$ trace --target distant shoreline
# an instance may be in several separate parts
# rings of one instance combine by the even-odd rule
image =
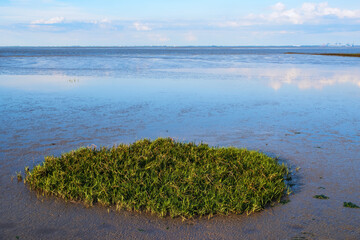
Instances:
[[[311,55],[316,55],[329,56],[333,56],[350,57],[360,57],[360,53],[349,54],[341,53],[307,53],[291,52],[287,52],[284,54],[294,54]]]

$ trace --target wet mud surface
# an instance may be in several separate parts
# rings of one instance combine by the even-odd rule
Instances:
[[[0,239],[98,239],[331,239],[360,239],[360,209],[343,208],[343,202],[352,202],[360,206],[360,88],[359,59],[347,64],[343,59],[327,60],[322,64],[317,63],[317,56],[290,55],[285,58],[296,58],[291,65],[274,64],[277,56],[272,56],[261,68],[256,64],[247,64],[244,59],[231,60],[232,67],[225,67],[221,64],[216,65],[212,56],[195,60],[199,62],[196,68],[189,66],[186,61],[178,63],[178,59],[152,59],[133,61],[142,66],[148,64],[153,67],[129,72],[111,72],[100,76],[92,72],[81,76],[73,75],[69,72],[40,74],[36,72],[10,73],[8,62],[0,76]],[[214,146],[233,146],[259,150],[272,156],[276,156],[293,169],[291,184],[292,193],[285,204],[277,204],[258,213],[247,215],[216,216],[210,219],[205,218],[186,221],[180,219],[160,218],[144,213],[121,211],[100,206],[87,207],[82,204],[67,202],[53,197],[39,196],[13,177],[26,166],[32,167],[43,161],[45,155],[57,155],[81,146],[111,146],[121,142],[130,143],[140,138],[172,137],[180,141],[202,141]],[[330,199],[317,199],[312,196],[324,194]]]

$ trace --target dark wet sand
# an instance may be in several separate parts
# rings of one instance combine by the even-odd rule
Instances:
[[[357,239],[360,235],[360,214],[359,209],[343,208],[343,201],[350,201],[357,202],[360,198],[358,177],[360,151],[357,144],[350,140],[338,138],[332,143],[321,143],[321,148],[316,148],[310,140],[313,134],[290,134],[279,138],[275,136],[268,135],[266,139],[261,140],[262,136],[250,136],[242,135],[240,139],[237,133],[220,135],[215,133],[206,137],[210,143],[221,142],[227,145],[236,145],[249,142],[251,148],[259,147],[263,150],[275,152],[286,162],[292,166],[302,168],[294,173],[293,188],[294,193],[290,195],[290,202],[284,205],[279,205],[248,216],[244,215],[218,216],[211,219],[199,219],[182,222],[181,219],[159,218],[143,213],[136,213],[124,211],[118,212],[112,208],[108,210],[100,206],[96,206],[88,208],[78,203],[66,203],[62,200],[51,197],[38,197],[21,183],[13,182],[9,183],[10,179],[3,176],[0,181],[12,189],[1,188],[1,196],[5,196],[7,191],[17,194],[10,196],[6,196],[6,202],[2,201],[0,228],[0,239],[12,239],[19,235],[21,239],[170,239],[178,238],[183,239],[322,239]],[[319,200],[311,197],[317,194],[323,194],[329,196],[330,200]],[[333,160],[340,158],[348,164],[337,163]],[[17,152],[16,156],[21,156],[21,152]]]

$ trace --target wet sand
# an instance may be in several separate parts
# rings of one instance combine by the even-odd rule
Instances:
[[[301,169],[294,174],[294,187],[288,204],[268,208],[261,212],[249,215],[216,216],[211,219],[196,219],[183,222],[179,219],[161,218],[143,213],[136,213],[124,211],[118,212],[112,208],[108,209],[98,206],[88,208],[78,203],[66,203],[60,199],[49,197],[37,197],[35,193],[30,191],[15,180],[7,185],[13,189],[1,189],[1,195],[11,194],[6,196],[7,202],[2,202],[1,219],[0,226],[2,239],[9,239],[19,236],[23,239],[65,239],[171,239],[175,238],[190,239],[292,239],[300,238],[311,239],[357,239],[360,235],[359,220],[359,210],[342,207],[344,201],[356,201],[360,198],[358,189],[359,149],[352,142],[337,138],[336,144],[323,143],[320,148],[315,148],[310,140],[314,136],[310,134],[301,134],[284,136],[282,140],[273,138],[267,146],[263,140],[262,150],[276,149],[277,154],[286,162]],[[238,138],[237,134],[223,136],[215,134],[208,138],[215,142],[221,141],[226,144],[237,145],[233,138]],[[319,200],[311,197],[317,194],[325,194],[330,200]],[[348,164],[337,164],[334,160],[340,158]],[[351,156],[344,158],[343,149]],[[242,136],[242,141],[247,142],[249,137]],[[10,180],[2,177],[2,183]]]
[[[130,76],[75,76],[63,74],[38,75],[34,74],[14,75],[0,75],[0,239],[66,239],[296,239],[360,239],[360,209],[343,208],[343,202],[352,202],[360,206],[360,85],[359,62],[345,63],[340,60],[326,60],[326,64],[318,64],[318,59],[298,55],[295,60],[304,64],[281,65],[270,63],[280,56],[273,56],[266,65],[259,69],[258,64],[227,68],[190,68],[171,65],[148,72],[144,70]],[[137,139],[164,137],[170,136],[180,141],[202,141],[214,146],[233,146],[259,150],[273,156],[277,156],[294,170],[292,193],[287,204],[280,204],[251,215],[216,216],[210,219],[203,218],[183,222],[179,219],[161,218],[144,213],[117,211],[99,206],[87,208],[83,204],[67,202],[53,197],[39,197],[22,183],[10,178],[27,166],[31,167],[43,161],[45,155],[57,155],[75,148],[88,145],[107,146],[122,142],[129,143]],[[329,200],[320,200],[312,197],[318,194],[328,195]],[[141,65],[151,61],[141,59]],[[310,58],[314,63],[305,64]],[[290,60],[295,56],[287,56]]]

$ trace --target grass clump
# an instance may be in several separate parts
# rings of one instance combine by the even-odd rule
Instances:
[[[360,207],[355,204],[351,202],[344,202],[343,205],[344,207],[351,208],[360,208]]]
[[[31,188],[72,201],[82,201],[89,205],[99,203],[106,206],[115,205],[119,209],[150,212],[162,216],[181,217],[185,219],[218,214],[241,213],[245,212],[249,213],[261,210],[269,203],[275,200],[279,201],[286,187],[284,176],[289,173],[285,165],[279,165],[275,159],[258,152],[230,147],[210,147],[206,144],[183,143],[177,142],[170,138],[160,138],[153,141],[147,139],[141,140],[129,145],[122,144],[109,148],[82,148],[63,154],[59,157],[48,156],[43,163],[26,172],[25,181]]]
[[[317,195],[313,196],[313,198],[320,199],[329,199],[329,197],[325,195],[321,194],[322,195]]]
[[[22,181],[23,177],[22,179],[22,175],[21,172],[17,172],[16,174],[17,180],[18,182]]]

